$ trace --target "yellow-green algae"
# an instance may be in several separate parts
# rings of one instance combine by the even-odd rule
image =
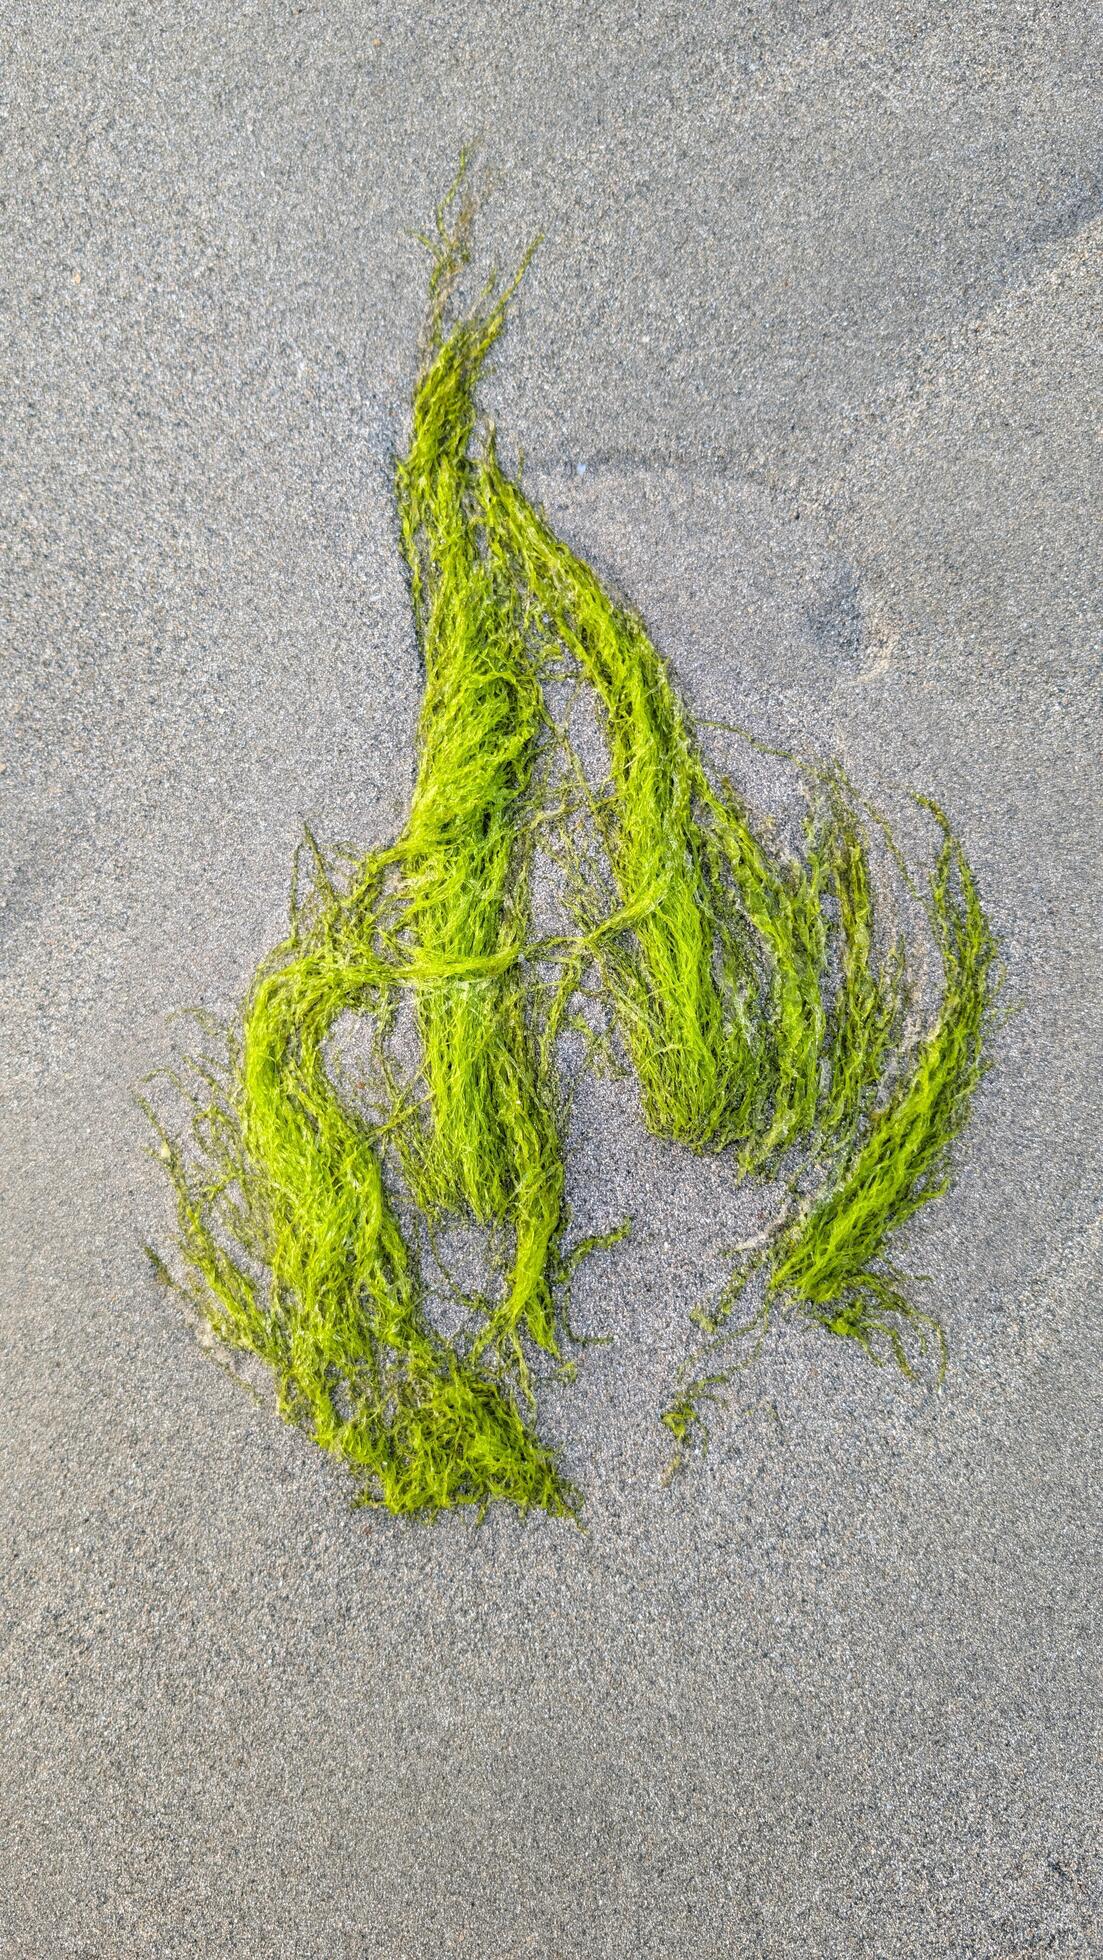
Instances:
[[[809,806],[800,851],[782,850],[733,783],[709,776],[692,719],[641,620],[557,537],[478,426],[476,386],[525,265],[504,292],[491,280],[466,310],[455,301],[469,258],[473,203],[463,169],[436,214],[428,311],[407,450],[396,469],[397,508],[424,674],[411,812],[396,842],[336,868],[307,837],[305,877],[295,868],[289,937],[262,963],[226,1044],[171,1078],[192,1109],[182,1138],[148,1105],[175,1193],[178,1228],[174,1276],[219,1339],[268,1365],[285,1415],[348,1465],[360,1500],[411,1516],[497,1501],[573,1513],[578,1497],[535,1430],[534,1354],[564,1371],[568,1279],[579,1261],[625,1228],[563,1248],[565,1099],[556,1056],[578,1001],[599,1002],[637,1079],[647,1128],[697,1151],[730,1152],[736,1176],[782,1172],[789,1195],[774,1230],[696,1320],[705,1333],[663,1418],[679,1449],[705,1433],[704,1415],[783,1307],[907,1371],[942,1329],[915,1305],[885,1246],[915,1211],[947,1188],[950,1153],[985,1065],[995,950],[970,868],[943,812],[928,802],[943,837],[927,904],[944,971],[940,1011],[919,1043],[903,1044],[908,965],[900,936],[878,951],[868,839],[872,817],[839,768],[800,764]],[[430,1324],[423,1252],[455,1218],[490,1231],[496,1276],[465,1304],[465,1330],[449,1341]],[[325,1045],[344,1013],[368,1017],[377,1086],[370,1116],[342,1093]],[[594,703],[608,771],[593,783],[549,700],[563,678]],[[542,849],[560,868],[563,930],[538,938],[532,919],[532,869]],[[410,1003],[419,1061],[401,1066],[393,1033]],[[761,1306],[736,1327],[732,1313],[753,1273],[765,1273]]]

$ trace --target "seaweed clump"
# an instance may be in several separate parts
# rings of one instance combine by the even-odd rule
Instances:
[[[466,308],[456,300],[469,261],[474,201],[463,169],[436,214],[427,316],[407,448],[396,468],[396,505],[424,674],[414,791],[404,830],[388,847],[328,861],[309,834],[296,862],[288,937],[261,963],[239,1015],[170,1079],[191,1110],[182,1136],[146,1101],[177,1203],[177,1256],[171,1273],[215,1337],[271,1371],[281,1412],[349,1468],[360,1500],[406,1516],[498,1501],[573,1514],[579,1499],[535,1427],[536,1364],[567,1374],[569,1277],[580,1261],[626,1228],[566,1248],[562,1034],[597,1002],[613,1043],[636,1075],[647,1128],[698,1152],[730,1152],[737,1176],[782,1176],[788,1197],[774,1228],[695,1319],[704,1334],[663,1417],[680,1453],[707,1433],[706,1413],[784,1309],[909,1374],[926,1352],[946,1362],[942,1328],[916,1304],[888,1245],[916,1211],[948,1188],[951,1154],[985,1065],[996,955],[971,869],[943,811],[923,798],[942,838],[926,901],[943,977],[940,1008],[918,1041],[902,1036],[910,988],[904,938],[881,945],[874,914],[869,812],[838,767],[801,764],[808,809],[800,847],[784,850],[733,782],[709,774],[692,718],[643,623],[551,529],[478,421],[477,385],[529,256],[504,290],[492,278]],[[451,1285],[464,1324],[448,1339],[433,1324],[430,1278],[441,1228],[458,1219],[484,1232],[490,1275],[477,1291]],[[342,1015],[363,1016],[372,1032],[374,1100],[365,1108],[344,1090],[328,1046]],[[592,706],[606,768],[597,781],[551,703],[562,684]],[[534,928],[533,869],[542,857],[559,873],[560,930]],[[734,1315],[752,1275],[763,1272],[762,1304],[747,1320]]]

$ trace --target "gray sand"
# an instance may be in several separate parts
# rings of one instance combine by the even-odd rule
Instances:
[[[1100,435],[1103,424],[1103,29],[1094,4],[592,4],[128,6],[4,7],[3,665],[3,1371],[0,1419],[0,1952],[10,1960],[228,1954],[333,1960],[402,1956],[1084,1956],[1103,1952],[1100,1649],[1101,1116]],[[392,832],[409,796],[418,676],[388,497],[388,446],[401,430],[425,268],[402,229],[423,219],[465,136],[481,132],[500,183],[481,236],[507,262],[535,228],[547,235],[488,389],[499,423],[564,532],[641,605],[698,711],[834,751],[894,810],[904,781],[941,797],[959,822],[1003,938],[1019,1015],[1002,1032],[953,1198],[919,1222],[911,1248],[953,1340],[946,1391],[914,1390],[822,1341],[779,1335],[702,1468],[667,1490],[656,1413],[686,1342],[685,1311],[731,1230],[731,1180],[642,1139],[630,1089],[596,1091],[580,1119],[579,1200],[597,1225],[637,1208],[637,1241],[587,1272],[577,1318],[620,1341],[593,1350],[547,1416],[588,1496],[588,1532],[504,1515],[418,1531],[349,1511],[341,1477],[213,1366],[144,1268],[140,1241],[168,1217],[129,1091],[166,1048],[165,1011],[195,1000],[227,1009],[281,925],[298,826],[368,841]]]

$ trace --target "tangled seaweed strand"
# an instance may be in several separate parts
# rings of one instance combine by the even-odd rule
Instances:
[[[577,999],[598,1000],[637,1079],[646,1126],[696,1151],[730,1152],[738,1175],[785,1172],[790,1198],[774,1229],[696,1319],[706,1335],[663,1418],[680,1451],[707,1434],[705,1411],[760,1345],[779,1307],[908,1371],[933,1342],[944,1365],[942,1329],[916,1306],[886,1249],[895,1232],[948,1185],[950,1154],[985,1066],[996,953],[970,868],[943,812],[922,798],[943,833],[927,906],[944,973],[940,1010],[913,1051],[900,1034],[910,987],[902,938],[878,950],[866,810],[839,768],[801,765],[809,806],[800,851],[779,848],[731,781],[710,778],[692,720],[640,618],[612,596],[530,502],[478,424],[477,385],[529,256],[504,291],[492,279],[466,311],[454,299],[469,260],[474,203],[463,167],[436,215],[428,309],[408,447],[395,472],[399,522],[424,673],[415,786],[402,835],[336,873],[307,836],[308,878],[293,877],[290,935],[262,964],[222,1052],[203,1053],[170,1079],[192,1110],[182,1139],[147,1102],[176,1199],[180,1285],[218,1339],[270,1369],[282,1413],[350,1468],[361,1501],[424,1517],[463,1503],[574,1512],[578,1498],[534,1429],[534,1353],[562,1363],[570,1273],[625,1228],[564,1248],[566,1105],[557,1052]],[[454,1219],[483,1228],[494,1272],[451,1341],[432,1326],[422,1250]],[[343,1094],[326,1047],[341,1015],[365,1016],[372,1030],[377,1094],[370,1114]],[[596,784],[548,703],[563,678],[594,708],[608,773]],[[532,876],[541,850],[561,871],[563,930],[536,937]],[[763,1302],[748,1321],[731,1324],[749,1278],[764,1270]],[[400,1062],[398,1029],[409,1009],[418,1061]],[[737,1361],[709,1367],[733,1340]]]
[[[944,981],[941,1010],[908,1075],[872,1117],[863,1135],[853,1144],[834,1183],[780,1241],[772,1257],[769,1292],[789,1296],[832,1333],[854,1339],[876,1360],[882,1336],[903,1372],[910,1370],[900,1326],[909,1322],[935,1335],[945,1369],[944,1337],[938,1324],[909,1304],[900,1272],[880,1259],[886,1240],[923,1206],[950,1188],[949,1149],[967,1120],[972,1096],[984,1068],[984,1040],[995,948],[971,870],[941,808],[922,798],[944,834],[929,898],[932,921],[942,955]]]
[[[533,1036],[522,964],[531,932],[529,897],[533,776],[545,718],[541,682],[518,594],[499,555],[487,547],[488,474],[470,459],[477,377],[502,324],[511,289],[444,332],[443,303],[465,261],[471,209],[464,203],[448,228],[449,201],[439,214],[425,359],[415,392],[411,444],[397,471],[398,504],[425,673],[418,737],[419,771],[401,849],[401,940],[417,949],[416,1009],[429,1121],[402,1139],[408,1185],[419,1207],[434,1219],[465,1209],[478,1224],[500,1223],[513,1231],[514,1251],[508,1290],[483,1338],[488,1345],[507,1341],[523,1376],[522,1328],[545,1352],[559,1353],[550,1277],[562,1222],[564,1174],[551,1084]]]
[[[347,897],[336,892],[320,870],[311,908],[294,903],[290,936],[262,963],[224,1070],[200,1065],[192,1072],[208,1098],[192,1090],[191,1156],[162,1129],[161,1155],[175,1187],[185,1289],[218,1338],[270,1365],[282,1412],[353,1470],[361,1498],[405,1515],[502,1498],[559,1512],[571,1508],[571,1495],[512,1399],[430,1329],[417,1268],[385,1189],[377,1141],[337,1098],[325,1065],[324,1042],[340,1013],[378,1010],[394,980],[393,968],[372,951],[387,852],[367,861]]]
[[[938,824],[943,839],[931,883],[927,909],[943,963],[941,1007],[912,1064],[870,1112],[869,1105],[902,1005],[902,951],[894,947],[879,981],[870,979],[867,876],[854,859],[855,839],[847,843],[847,901],[840,900],[844,983],[852,1026],[848,1034],[837,1024],[833,1054],[837,1123],[832,1174],[762,1252],[733,1276],[714,1313],[699,1319],[714,1346],[753,1341],[727,1370],[694,1371],[662,1418],[679,1446],[706,1439],[705,1404],[721,1399],[733,1376],[758,1354],[776,1306],[789,1307],[832,1335],[853,1340],[878,1365],[890,1358],[906,1377],[915,1372],[906,1337],[913,1334],[921,1358],[935,1348],[939,1382],[947,1364],[942,1324],[909,1299],[909,1277],[882,1256],[886,1243],[920,1208],[949,1190],[952,1146],[968,1120],[973,1094],[987,1066],[985,1046],[995,994],[996,947],[969,865],[943,811],[930,798],[916,797]],[[762,1306],[734,1329],[726,1324],[752,1274],[764,1262],[768,1269]]]

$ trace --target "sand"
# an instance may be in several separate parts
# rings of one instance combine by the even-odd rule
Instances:
[[[289,1960],[746,1955],[994,1960],[1103,1952],[1100,1563],[1103,793],[1100,771],[1103,29],[1095,6],[543,4],[6,7],[2,553],[0,1249],[0,1952],[14,1960],[287,1955]],[[841,1344],[779,1332],[701,1465],[668,1489],[657,1413],[686,1342],[686,1313],[745,1204],[727,1172],[646,1140],[630,1084],[593,1089],[580,1109],[574,1192],[595,1227],[636,1209],[636,1239],[589,1268],[577,1304],[582,1327],[612,1335],[546,1410],[587,1497],[586,1530],[505,1514],[418,1530],[350,1511],[341,1476],[215,1367],[146,1269],[141,1241],[169,1221],[130,1092],[168,1047],[165,1014],[192,1001],[228,1010],[281,925],[299,826],[369,842],[394,832],[408,800],[419,678],[388,487],[409,389],[425,265],[405,229],[422,221],[470,135],[499,179],[481,239],[507,265],[535,229],[546,239],[495,363],[487,400],[562,532],[641,607],[697,712],[832,753],[894,811],[912,782],[941,798],[961,829],[1004,945],[1016,1015],[1001,1030],[953,1196],[917,1223],[908,1249],[949,1329],[952,1373],[939,1396],[866,1367]],[[715,733],[709,755],[744,768],[738,745]]]

